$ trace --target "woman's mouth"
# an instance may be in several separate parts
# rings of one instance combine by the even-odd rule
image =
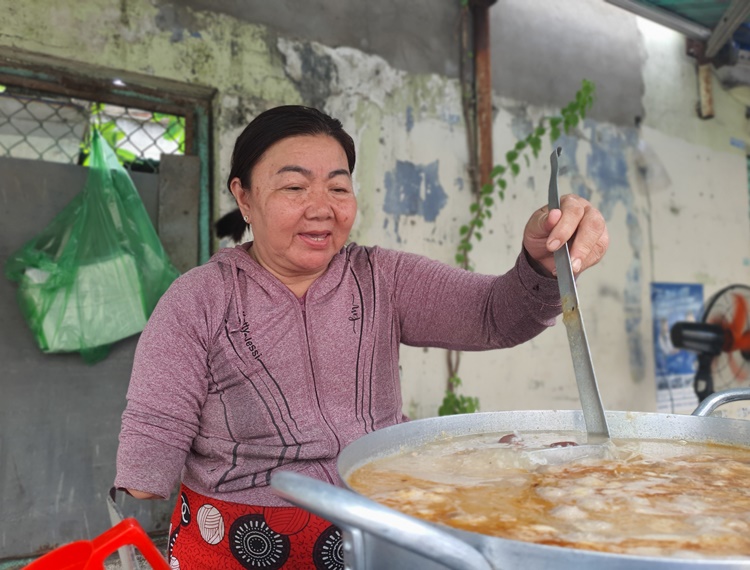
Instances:
[[[297,235],[306,243],[310,245],[316,246],[327,245],[328,240],[332,234],[329,232],[313,232],[309,233],[301,233]]]

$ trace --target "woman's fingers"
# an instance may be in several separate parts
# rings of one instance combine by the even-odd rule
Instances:
[[[568,240],[571,262],[576,273],[584,270],[600,261],[608,247],[609,239],[605,221],[601,213],[586,200],[576,195],[569,194],[562,197],[561,202],[562,216],[551,232],[549,243],[562,243]]]
[[[568,194],[561,197],[560,208],[549,211],[546,207],[536,211],[528,221],[524,234],[524,247],[532,259],[554,274],[554,264],[553,253],[567,241],[574,270],[577,274],[600,261],[608,249],[609,239],[605,221],[601,213],[585,199],[573,194]]]

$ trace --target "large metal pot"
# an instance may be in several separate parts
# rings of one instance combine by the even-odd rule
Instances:
[[[625,570],[648,568],[673,570],[679,568],[712,569],[750,569],[750,560],[673,559],[605,553],[515,541],[432,524],[398,512],[348,490],[290,472],[280,472],[272,477],[271,485],[280,496],[338,525],[344,531],[343,556],[346,568],[361,570],[465,569],[528,570],[558,568]],[[418,447],[439,437],[511,431],[551,431],[586,430],[581,411],[545,411],[494,412],[432,418],[404,423],[368,434],[346,447],[338,458],[338,471],[344,481],[356,469],[375,459]],[[612,438],[678,440],[750,446],[750,421],[707,416],[718,406],[737,399],[750,399],[750,389],[735,389],[715,394],[690,415],[610,411],[606,415]]]

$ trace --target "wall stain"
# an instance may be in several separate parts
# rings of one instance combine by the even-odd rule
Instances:
[[[201,38],[201,33],[197,30],[198,26],[196,19],[189,9],[176,8],[173,4],[161,4],[155,17],[155,23],[158,29],[171,32],[170,42],[175,43],[183,41],[186,33],[191,37],[197,38]]]
[[[320,53],[313,48],[310,43],[295,44],[293,48],[299,60],[301,74],[296,78],[287,73],[287,75],[296,86],[305,104],[320,109],[324,109],[327,101],[332,93],[332,86],[338,82],[338,69],[331,56],[325,53]]]
[[[406,111],[406,127],[407,133],[411,132],[414,126],[414,119],[413,110],[412,106],[407,106]]]
[[[394,216],[394,230],[398,243],[402,242],[399,233],[401,216],[422,216],[426,222],[434,222],[440,212],[447,202],[447,195],[439,180],[439,165],[438,160],[426,165],[418,165],[408,161],[398,161],[394,170],[385,174],[384,183],[386,191],[383,207],[384,213]],[[388,225],[386,220],[384,228]]]
[[[221,113],[217,119],[222,129],[227,130],[239,128],[243,128],[256,116],[261,112],[267,109],[269,103],[260,98],[242,94],[239,96],[230,96],[225,104],[223,104]]]
[[[525,115],[514,115],[511,120],[511,126],[510,124],[511,131],[517,140],[522,140],[531,134],[534,129],[534,125],[531,119]],[[524,109],[524,113],[526,113],[526,109]]]
[[[611,220],[616,206],[621,203],[625,208],[628,240],[632,253],[632,258],[626,274],[626,282],[622,297],[631,377],[636,384],[645,378],[646,359],[641,328],[643,317],[643,301],[641,292],[642,272],[641,253],[644,245],[641,225],[635,210],[634,194],[628,178],[628,165],[627,156],[638,146],[638,131],[634,128],[620,128],[587,120],[582,127],[589,130],[590,151],[587,157],[585,173],[581,172],[575,158],[579,139],[564,135],[554,144],[563,148],[561,160],[567,166],[572,188],[575,193],[593,202],[595,196],[599,198],[599,203],[594,203],[607,221]]]
[[[619,128],[588,122],[592,143],[587,165],[587,174],[595,183],[602,198],[599,208],[606,220],[611,219],[615,206],[620,203],[626,208],[626,224],[628,231],[628,240],[633,256],[626,275],[624,298],[625,324],[628,344],[631,376],[636,383],[645,379],[645,363],[644,340],[641,332],[643,315],[642,282],[642,265],[641,254],[644,245],[641,225],[635,211],[634,195],[628,179],[627,155],[638,147],[638,131],[634,128]]]

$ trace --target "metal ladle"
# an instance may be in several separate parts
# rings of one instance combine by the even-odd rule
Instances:
[[[613,456],[613,448],[605,415],[600,396],[580,308],[574,276],[567,242],[554,253],[554,257],[563,311],[563,319],[566,329],[572,357],[575,375],[586,428],[586,444],[574,446],[531,451],[527,454],[534,462],[545,463],[562,463],[586,457],[605,458]],[[558,188],[558,157],[563,150],[558,146],[551,154],[551,174],[549,187],[548,204],[550,210],[560,208]]]

